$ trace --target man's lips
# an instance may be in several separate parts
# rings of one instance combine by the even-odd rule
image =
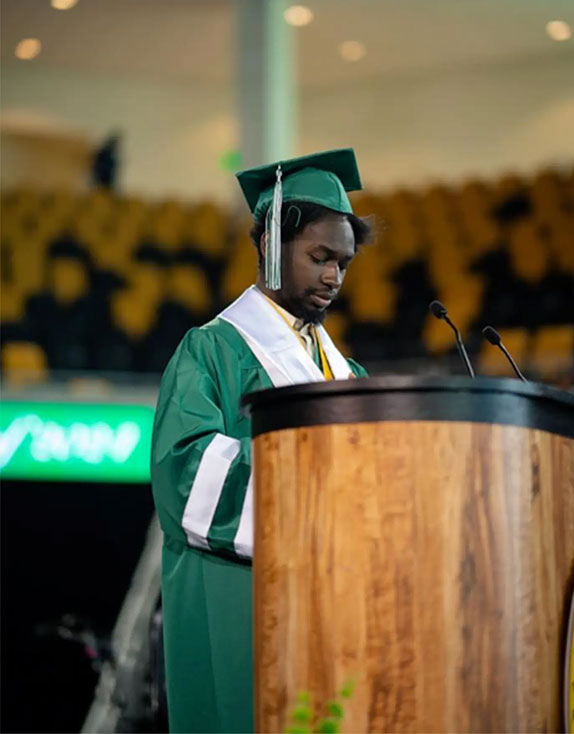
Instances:
[[[336,294],[328,292],[313,292],[310,297],[314,304],[320,308],[326,308],[330,306]]]

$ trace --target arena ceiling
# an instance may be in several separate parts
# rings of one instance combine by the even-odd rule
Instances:
[[[358,82],[384,75],[412,74],[463,65],[479,65],[528,58],[554,58],[569,55],[574,59],[574,39],[559,43],[551,40],[544,30],[548,20],[566,19],[574,29],[574,3],[570,0],[310,0],[307,4],[315,14],[309,26],[295,29],[299,82],[305,87]],[[82,0],[70,11],[53,10],[49,0],[2,0],[2,61],[72,70],[82,73],[115,74],[177,79],[216,85],[232,84],[236,67],[235,18],[238,0]],[[33,36],[42,40],[42,53],[32,61],[16,61],[13,50],[20,39]],[[359,62],[346,62],[338,56],[338,46],[344,40],[357,40],[365,44],[367,53]]]

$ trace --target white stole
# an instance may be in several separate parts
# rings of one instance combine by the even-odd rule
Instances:
[[[256,287],[252,286],[218,316],[233,325],[246,342],[257,359],[264,368],[275,387],[325,380],[325,377],[300,342],[296,334]],[[335,379],[347,379],[352,374],[346,359],[340,353],[323,327],[319,325],[317,329],[321,343]]]

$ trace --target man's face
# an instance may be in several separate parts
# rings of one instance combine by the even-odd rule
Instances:
[[[347,269],[355,254],[354,234],[351,225],[345,217],[333,215],[310,224],[292,241],[282,247],[283,256],[282,269],[283,287],[277,294],[277,302],[295,316],[311,323],[322,323],[329,307],[341,288]]]

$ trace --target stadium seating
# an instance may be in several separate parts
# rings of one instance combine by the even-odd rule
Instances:
[[[501,354],[483,342],[479,329],[488,322],[502,331],[506,345],[534,379],[572,380],[574,303],[574,172],[542,170],[530,179],[510,174],[493,181],[468,180],[459,186],[433,185],[423,190],[369,191],[351,195],[357,214],[372,217],[377,241],[364,247],[349,271],[341,297],[327,323],[334,338],[344,351],[375,365],[395,360],[454,354],[452,333],[428,314],[428,301],[440,297],[463,333],[485,374],[509,374]],[[205,322],[252,283],[258,257],[249,237],[250,220],[209,201],[187,203],[175,200],[153,202],[96,189],[82,196],[63,191],[42,192],[23,189],[3,193],[0,246],[1,274],[2,367],[6,370],[22,365],[44,375],[47,370],[160,372],[187,328]]]
[[[529,352],[531,347],[531,337],[527,329],[522,328],[514,329],[501,329],[499,332],[503,344],[513,357],[517,364],[524,365],[529,356]],[[504,375],[513,376],[513,371],[511,366],[502,351],[484,340],[480,351],[479,360],[479,367],[481,372],[485,374],[496,375]]]
[[[538,330],[533,338],[532,359],[534,366],[539,373],[552,375],[552,371],[556,371],[556,378],[565,369],[571,368],[574,357],[574,326],[568,325],[560,326],[546,326]]]
[[[24,341],[11,341],[2,345],[0,353],[0,362],[4,376],[11,386],[21,386],[32,383],[43,381],[47,374],[47,360],[42,348],[36,343]]]

